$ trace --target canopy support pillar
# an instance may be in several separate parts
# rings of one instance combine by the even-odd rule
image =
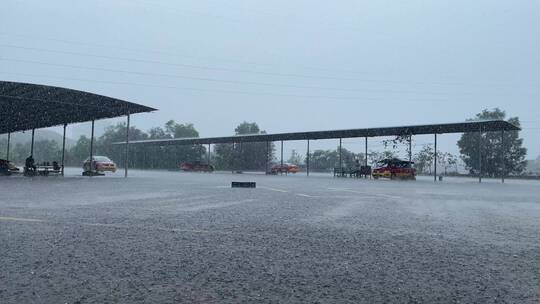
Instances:
[[[65,163],[65,155],[66,137],[66,132],[67,124],[64,124],[63,128],[63,132],[62,149],[61,166],[61,175],[64,176],[64,175],[65,169],[64,171]]]
[[[310,141],[308,138],[307,142],[307,146],[306,163],[306,172],[307,176],[309,176],[310,170]]]
[[[9,161],[10,153],[10,145],[11,137],[11,133],[8,133],[7,144],[6,160]]]
[[[35,135],[35,129],[32,129],[31,144],[31,149],[30,154],[32,157],[33,158],[34,149]]]
[[[434,180],[436,183],[437,179],[437,160],[438,156],[437,147],[437,135],[435,132],[434,137]]]
[[[266,150],[265,167],[265,174],[268,174],[269,172],[269,146],[270,144],[267,140],[266,143],[266,148],[265,152]]]
[[[505,182],[506,168],[505,145],[504,138],[505,134],[504,130],[505,129],[501,130],[501,182],[503,183]]]
[[[365,137],[365,165],[367,168],[368,164],[368,137]]]
[[[230,160],[230,164],[231,172],[234,173],[235,173],[236,167],[236,144],[234,141],[232,144],[232,152],[231,154],[232,156]]]
[[[129,144],[130,124],[130,115],[128,112],[127,116],[127,120],[126,137],[125,157],[125,161],[124,168],[125,169],[124,176],[126,178],[128,177],[129,159]]]
[[[410,134],[409,137],[409,162],[412,162],[412,134]]]
[[[283,144],[283,140],[281,140],[281,159],[280,163],[281,163],[280,171],[282,174],[283,164],[284,164],[283,157],[283,148],[284,150]]]
[[[339,138],[339,166],[340,172],[341,172],[343,168],[342,155],[342,138]]]
[[[479,170],[479,175],[478,173],[479,183],[483,182],[482,181],[482,128],[480,125],[480,128],[478,140],[478,152],[479,164],[478,162]]]
[[[209,142],[208,146],[207,157],[207,162],[208,166],[210,166],[211,158],[211,145]]]
[[[92,172],[93,172],[93,162],[94,164],[93,157],[93,146],[94,138],[95,122],[96,121],[92,120],[91,131],[90,149],[90,159],[89,157],[90,162],[90,166],[89,171]]]

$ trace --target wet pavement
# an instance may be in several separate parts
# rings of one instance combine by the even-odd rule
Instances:
[[[133,171],[128,179],[120,178],[121,173],[106,177],[26,178],[18,177],[0,178],[3,193],[0,202],[0,303],[363,303],[538,303],[540,299],[540,182],[512,180],[503,185],[495,181],[479,184],[471,179],[449,179],[435,185],[429,178],[408,182],[340,179],[318,176],[279,176]],[[230,181],[257,181],[257,189],[230,189]]]

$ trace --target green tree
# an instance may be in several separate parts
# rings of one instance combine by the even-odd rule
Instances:
[[[169,169],[178,168],[179,163],[187,161],[201,160],[202,156],[207,150],[200,146],[167,146],[161,147],[157,146],[135,145],[131,145],[129,149],[129,166],[133,168],[148,169]],[[96,139],[94,143],[94,155],[101,155],[108,156],[120,166],[125,164],[125,145],[115,145],[112,143],[125,141],[126,131],[127,127],[125,123],[118,123],[118,124],[107,127],[103,135]],[[149,130],[148,133],[134,126],[130,126],[130,141],[138,140],[186,137],[198,137],[198,131],[194,128],[193,124],[179,124],[172,120],[165,124],[164,128],[156,127]],[[70,151],[69,155],[66,159],[68,164],[78,166],[89,156],[90,144],[90,140],[86,136],[82,136]]]
[[[171,146],[163,147],[162,150],[167,156],[166,161],[168,169],[177,169],[180,163],[185,162],[201,161],[207,152],[205,147],[200,145],[183,145],[181,146]],[[197,131],[192,123],[179,124],[173,120],[169,120],[165,125],[164,130],[166,135],[172,138],[195,138],[199,137],[199,132]]]
[[[434,154],[434,150],[432,145],[431,144],[427,144],[417,153],[416,153],[414,157],[415,167],[417,169],[418,173],[431,174],[432,166],[433,166]]]
[[[375,167],[376,167],[379,162],[385,159],[389,159],[398,157],[394,151],[384,150],[386,151],[380,152],[374,151],[370,151],[370,153],[368,153],[368,162],[370,166]]]
[[[195,138],[199,137],[199,132],[197,131],[192,123],[180,124],[177,123],[173,120],[169,120],[165,125],[165,133],[170,135],[171,137],[176,138]]]
[[[507,174],[519,175],[523,173],[526,167],[526,163],[525,159],[527,151],[523,146],[523,139],[519,137],[519,131],[504,131],[504,146],[500,132],[482,132],[479,136],[479,132],[464,133],[458,142],[458,146],[460,150],[461,157],[471,174],[476,174],[480,171],[479,146],[481,150],[481,167],[483,175],[491,177],[501,176],[503,164],[503,152],[504,154],[504,164]],[[486,109],[476,115],[475,119],[469,119],[469,121],[478,120],[502,120],[506,119],[506,112],[496,108],[490,111]],[[520,126],[520,122],[518,117],[511,117],[507,121],[513,125]]]
[[[293,164],[297,165],[301,165],[304,161],[303,157],[299,154],[293,149],[291,153],[291,155],[287,162]]]
[[[120,166],[124,166],[125,162],[125,145],[112,145],[116,142],[124,142],[126,139],[126,131],[127,127],[126,123],[118,123],[118,124],[107,127],[104,132],[96,141],[94,145],[95,149],[95,155],[104,155],[110,158]],[[145,154],[141,152],[148,147],[140,146],[130,146],[129,153],[129,166],[137,168],[146,168],[146,161],[144,158]],[[129,133],[130,141],[140,140],[144,140],[148,139],[148,134],[134,126],[130,126]]]
[[[337,151],[327,150],[320,150],[315,150],[310,153],[310,169],[313,171],[326,171],[331,170],[337,166],[338,160],[338,155]]]
[[[160,127],[156,127],[152,128],[148,131],[149,139],[168,139],[172,138],[171,134],[170,134],[164,129]]]
[[[339,167],[339,147],[334,150],[316,150],[310,153],[310,170],[317,171],[327,171]],[[358,160],[360,164],[364,164],[364,154],[360,153],[356,154],[350,151],[343,147],[341,152],[342,156],[342,164],[343,168],[347,168],[351,169],[356,167],[356,160]]]
[[[84,160],[89,157],[90,149],[90,138],[86,137],[87,136],[82,135],[77,141],[75,145],[70,149],[70,157],[66,160],[68,160],[68,165],[81,165]]]
[[[439,152],[437,155],[438,163],[440,163],[442,168],[444,168],[444,175],[448,175],[448,170],[452,168],[455,168],[455,172],[457,173],[457,164],[458,158],[454,155],[448,152]]]
[[[215,144],[214,157],[215,164],[218,169],[259,170],[264,170],[267,163],[267,142],[243,142],[245,143],[227,144]],[[243,122],[235,128],[235,135],[247,135],[266,134],[266,132],[260,129],[257,123]],[[272,160],[274,153],[274,143],[268,143],[268,160]]]
[[[52,140],[41,140],[35,141],[34,150],[34,158],[36,163],[47,162],[51,163],[54,161],[60,162],[61,158],[61,148],[56,141]]]

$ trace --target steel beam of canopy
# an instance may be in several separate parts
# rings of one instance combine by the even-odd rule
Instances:
[[[90,171],[93,172],[93,152],[94,133],[95,127],[95,122],[96,121],[92,120],[91,127],[91,133],[90,150],[90,159],[89,157],[90,163]]]
[[[65,163],[65,155],[66,137],[66,132],[67,124],[64,124],[63,128],[63,132],[62,149],[61,166],[61,172],[62,176],[64,176],[65,170],[64,171]]]
[[[32,129],[31,144],[31,149],[30,154],[32,157],[33,159],[34,149],[35,133],[35,129]]]
[[[128,177],[129,159],[129,145],[130,125],[130,115],[128,112],[127,119],[126,137],[125,156],[125,165],[124,163],[125,172],[124,177],[126,178]]]
[[[505,134],[504,130],[501,130],[501,182],[503,183],[505,182],[506,168],[506,164],[505,147],[505,143],[504,138]]]
[[[434,137],[434,180],[436,183],[437,179],[437,160],[438,156],[437,147],[437,135],[435,132]]]
[[[306,170],[307,176],[309,176],[310,170],[310,141],[308,138],[307,142],[307,146],[306,163]]]
[[[7,144],[6,160],[9,161],[10,153],[10,145],[11,137],[11,133],[8,133]]]

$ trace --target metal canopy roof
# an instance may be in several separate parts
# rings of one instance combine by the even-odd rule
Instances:
[[[391,127],[356,129],[302,132],[271,134],[242,135],[236,136],[201,138],[186,138],[166,139],[131,141],[130,144],[140,144],[157,146],[176,145],[210,144],[223,143],[257,142],[276,141],[309,140],[348,138],[411,135],[434,134],[454,133],[477,132],[481,130],[484,132],[499,131],[517,131],[521,128],[502,120],[490,120],[486,121],[472,121],[456,123],[421,125]],[[125,142],[115,143],[118,144],[125,144]]]
[[[116,117],[132,114],[155,111],[157,109],[109,97],[71,89],[35,84],[0,81],[0,134],[62,125]]]

